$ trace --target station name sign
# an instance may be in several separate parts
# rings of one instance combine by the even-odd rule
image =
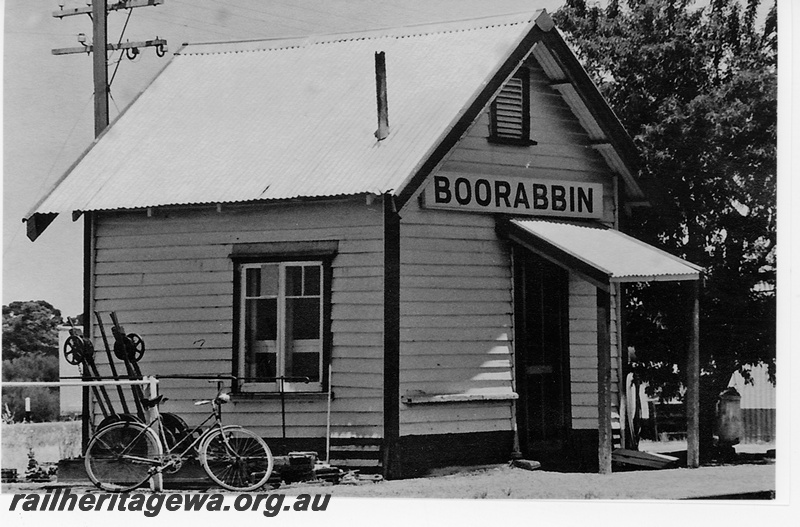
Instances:
[[[574,182],[495,176],[443,174],[439,173],[433,177],[424,192],[424,207],[431,209],[461,210],[522,215],[533,215],[590,218],[601,218],[603,214],[603,191],[602,184],[596,183]]]

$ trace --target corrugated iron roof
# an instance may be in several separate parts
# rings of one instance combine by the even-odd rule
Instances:
[[[609,282],[640,282],[657,280],[699,280],[703,268],[688,262],[618,231],[591,224],[564,223],[555,221],[514,219],[509,222],[527,236],[533,236],[533,244],[544,243],[570,258],[575,259],[607,276]]]
[[[79,211],[140,208],[180,204],[218,203],[391,192],[397,189],[419,165],[535,23],[534,16],[518,16],[313,39],[186,46],[129,108],[117,119],[29,215]],[[388,82],[389,137],[379,142],[373,134],[377,127],[374,52],[385,51]]]

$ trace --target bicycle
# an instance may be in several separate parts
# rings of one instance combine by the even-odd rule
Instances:
[[[168,439],[162,416],[158,416],[146,425],[136,420],[119,421],[102,427],[93,435],[86,450],[85,465],[87,474],[94,485],[107,492],[125,492],[141,487],[153,476],[162,472],[175,473],[180,469],[184,461],[197,457],[204,470],[213,481],[227,490],[245,492],[256,490],[266,484],[273,470],[274,460],[271,452],[265,441],[256,434],[240,426],[222,424],[221,405],[231,400],[229,394],[219,390],[215,399],[196,401],[195,406],[211,404],[211,413],[200,425],[176,438],[173,432]],[[153,407],[164,401],[161,395],[152,400],[143,401],[147,407]],[[213,419],[214,423],[203,431],[202,427]]]

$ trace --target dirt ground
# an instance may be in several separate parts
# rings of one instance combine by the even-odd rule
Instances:
[[[28,454],[32,450],[36,460],[41,463],[55,463],[62,459],[74,457],[80,455],[81,441],[80,442],[81,421],[62,421],[64,422],[2,424],[0,431],[2,438],[1,458],[0,465],[5,469],[16,469],[19,475],[23,475],[28,464]]]
[[[757,465],[734,465],[710,467],[622,472],[609,475],[564,473],[541,471],[531,471],[499,465],[461,471],[452,474],[407,480],[325,486],[324,492],[343,497],[468,499],[619,499],[672,500],[692,498],[708,498],[738,494],[755,494],[775,490],[775,464]],[[277,492],[292,494],[311,492],[321,492],[320,485],[297,484],[279,488]]]
[[[427,477],[407,480],[373,482],[346,478],[341,484],[294,484],[281,486],[276,492],[291,494],[324,492],[344,497],[471,499],[532,499],[536,500],[599,499],[669,500],[740,495],[763,498],[776,491],[775,459],[763,455],[775,445],[741,445],[736,447],[739,455],[735,463],[691,469],[641,470],[618,472],[608,475],[525,470],[504,465],[436,470]],[[3,426],[2,468],[16,467],[23,475],[29,447],[35,451],[40,462],[56,461],[80,446],[77,440],[79,429],[73,422],[47,425]],[[685,441],[642,443],[642,450],[672,453],[686,449]],[[2,493],[10,493],[43,489],[45,484],[2,484]],[[75,492],[94,490],[88,485],[72,487]]]
[[[679,468],[659,470],[621,470],[608,475],[525,470],[504,465],[464,468],[454,467],[433,471],[428,477],[396,481],[348,483],[346,478],[342,484],[324,487],[334,496],[352,497],[463,499],[524,499],[545,500],[604,499],[671,500],[713,498],[738,496],[744,498],[774,496],[776,491],[775,458],[764,455],[774,444],[754,445],[736,445],[737,457],[727,464],[720,463],[695,469]],[[662,442],[642,442],[641,449],[646,451],[668,453],[685,459],[686,440]],[[319,492],[319,485],[295,484],[277,490],[289,494],[308,492]]]
[[[731,499],[732,494],[747,499],[768,499],[776,491],[775,464],[769,461],[741,464],[712,466],[689,469],[684,468],[619,472],[609,475],[531,471],[504,465],[496,465],[468,468],[441,469],[428,477],[404,480],[373,482],[346,478],[341,484],[313,483],[284,485],[272,492],[294,495],[304,493],[324,493],[339,497],[380,498],[492,499],[569,500],[602,499],[657,500],[702,499]],[[11,493],[41,490],[54,484],[22,484],[2,485],[2,493]],[[71,487],[74,493],[97,490],[87,485]]]

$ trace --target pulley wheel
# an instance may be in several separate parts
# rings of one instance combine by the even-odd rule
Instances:
[[[64,352],[65,358],[70,365],[79,365],[83,360],[84,345],[83,340],[79,337],[73,335],[68,337],[64,345]]]
[[[133,362],[138,362],[144,356],[145,350],[145,344],[143,340],[139,335],[134,333],[127,334],[127,340],[129,348],[128,351],[128,359]]]
[[[88,359],[93,358],[95,351],[92,341],[88,339],[82,338],[84,337],[79,337],[83,343],[83,356]]]
[[[115,341],[114,346],[114,354],[116,358],[122,361],[126,361],[128,359],[128,355],[126,347],[126,344],[124,340],[120,339]]]

